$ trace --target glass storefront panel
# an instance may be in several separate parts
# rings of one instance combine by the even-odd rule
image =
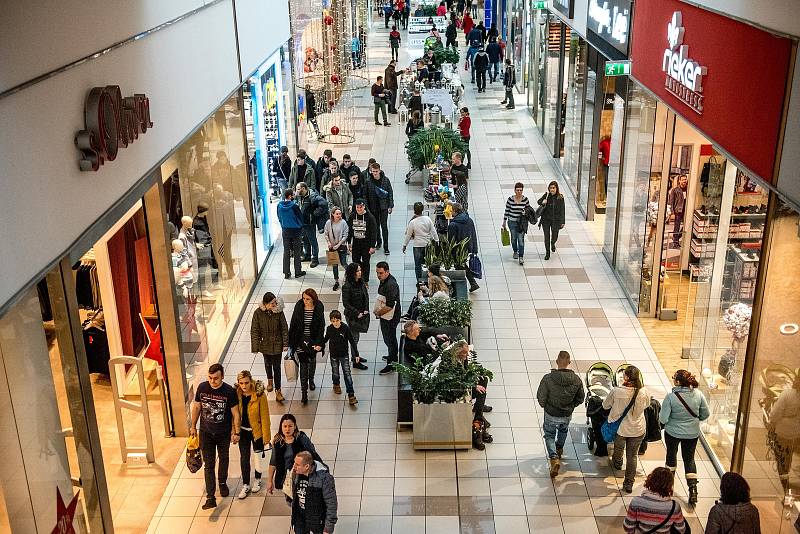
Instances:
[[[793,524],[797,516],[798,504],[794,501],[800,490],[800,414],[800,352],[798,346],[800,315],[800,296],[795,283],[800,257],[800,215],[797,210],[778,198],[770,225],[768,260],[758,325],[750,399],[750,410],[748,424],[744,433],[745,443],[743,473],[751,485],[754,503],[760,508],[762,531],[786,533],[795,532]]]
[[[567,185],[577,195],[580,153],[581,131],[584,107],[584,95],[586,80],[586,43],[579,35],[572,33],[568,40],[568,57],[565,65],[566,95],[566,102],[564,113],[562,139],[560,155],[561,159],[561,166]]]
[[[560,68],[559,68],[565,45],[562,35],[562,30],[567,27],[553,15],[549,15],[547,19],[547,40],[546,55],[544,59],[546,64],[545,69],[546,77],[540,123],[542,128],[544,140],[552,154],[557,148],[560,140],[561,128],[558,123],[559,113],[559,108],[562,104],[563,92],[559,82]]]
[[[603,107],[600,120],[600,140],[598,144],[598,163],[594,206],[596,214],[604,214],[604,225],[603,252],[609,263],[613,265],[615,258],[618,195],[622,156],[622,146],[628,81],[628,77],[603,77]]]
[[[238,94],[231,97],[162,167],[169,222],[175,227],[177,241],[190,244],[185,247],[189,262],[173,239],[172,243],[173,265],[176,284],[175,293],[178,304],[187,380],[189,384],[188,398],[192,397],[194,387],[205,378],[205,371],[209,365],[218,361],[254,282],[255,268],[253,244],[252,211],[248,203],[250,185],[246,161],[244,125],[241,100]]]
[[[510,58],[515,69],[517,79],[517,83],[516,87],[518,91],[525,87],[526,79],[525,75],[524,62],[526,39],[525,31],[526,27],[525,19],[527,10],[526,2],[522,0],[513,0],[511,3],[511,11],[510,32],[509,41],[506,50],[506,57]]]
[[[581,210],[588,214],[589,188],[594,181],[591,177],[596,165],[595,161],[596,155],[594,136],[595,128],[595,104],[597,89],[597,73],[591,61],[587,63],[585,90],[584,95],[584,110],[581,134],[581,148],[580,169],[578,187],[578,204]],[[594,53],[595,59],[598,54]]]

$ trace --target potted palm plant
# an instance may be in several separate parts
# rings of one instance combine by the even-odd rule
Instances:
[[[468,247],[469,239],[465,238],[460,241],[454,241],[445,235],[440,238],[439,243],[431,242],[427,247],[425,253],[425,265],[431,265],[438,264],[441,268],[441,274],[449,277],[454,288],[455,297],[458,299],[467,299],[468,295],[466,275],[465,270],[458,268],[466,265],[469,255]]]

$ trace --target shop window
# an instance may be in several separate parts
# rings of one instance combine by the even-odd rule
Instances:
[[[573,193],[577,193],[581,134],[581,127],[583,115],[584,93],[586,81],[586,42],[577,35],[573,34],[569,40],[568,60],[565,65],[566,77],[566,98],[563,121],[561,149],[560,154],[563,173],[567,184]]]
[[[751,485],[754,502],[761,511],[762,531],[780,533],[795,532],[793,524],[797,516],[797,504],[794,497],[800,493],[800,382],[800,352],[797,347],[800,336],[800,294],[795,286],[800,262],[800,216],[794,208],[778,198],[770,226],[768,259],[755,346],[755,352],[748,424],[742,431],[745,442],[743,473]],[[744,187],[743,193],[751,195],[754,183],[745,177],[737,180],[737,189]],[[743,294],[741,285],[732,277],[731,288],[741,291],[735,297],[749,303],[749,293]],[[732,276],[738,276],[739,265],[734,262]],[[756,206],[751,200],[747,206]],[[748,257],[745,266],[751,263]]]
[[[618,213],[618,199],[622,158],[622,144],[628,81],[628,77],[604,77],[603,108],[601,114],[598,150],[598,165],[596,174],[594,207],[595,213],[601,215],[595,219],[604,223],[603,252],[611,265],[615,264],[616,228]]]
[[[559,118],[562,114],[560,109],[565,103],[566,96],[560,84],[560,62],[566,45],[563,30],[567,27],[550,14],[547,25],[547,43],[546,54],[544,58],[545,64],[546,80],[543,79],[544,87],[542,107],[540,114],[545,143],[550,147],[551,152],[558,149],[561,138],[562,127],[559,123]]]

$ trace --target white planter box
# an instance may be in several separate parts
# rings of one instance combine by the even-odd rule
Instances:
[[[472,413],[472,405],[468,402],[421,404],[415,402],[413,406],[413,448],[418,450],[431,449],[469,449],[472,445],[471,427],[473,418]]]

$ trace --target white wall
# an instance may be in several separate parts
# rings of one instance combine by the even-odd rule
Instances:
[[[170,27],[10,96],[0,100],[0,214],[0,249],[4,254],[3,275],[0,279],[0,305],[4,304],[38,272],[63,254],[71,244],[155,164],[175,148],[239,83],[232,3],[226,0]],[[168,19],[174,12],[172,3],[190,7],[197,3],[186,0],[163,2],[152,0],[127,3],[138,6],[149,17],[141,16],[134,24],[109,9],[102,9],[103,21],[77,24],[83,0],[69,0],[65,6],[36,13],[43,20],[18,20],[19,28],[3,23],[0,45],[3,61],[13,66],[15,84],[31,75],[32,69],[20,77],[16,69],[25,67],[35,50],[36,57],[46,58],[45,50],[60,58],[49,65],[75,60],[77,54],[112,44],[98,39],[119,40],[147,29],[143,24]],[[116,161],[106,163],[98,172],[80,172],[73,135],[84,126],[83,111],[85,98],[91,87],[118,84],[124,95],[147,93],[155,127],[119,153]],[[288,33],[275,30],[289,21],[274,14],[273,0],[245,3],[271,5],[269,23],[258,36],[246,29],[248,63],[257,63],[258,49],[273,51],[285,41]],[[70,27],[69,35],[59,31],[52,39],[41,35],[46,44],[37,43],[27,46],[25,40],[36,40],[30,26],[44,34],[45,28]],[[113,36],[98,29],[98,35],[88,36],[91,28],[102,27],[102,22],[117,28]],[[260,7],[255,16],[242,13],[242,19],[265,17]],[[126,1],[114,0],[113,5],[121,10]],[[158,4],[166,6],[156,14]]]
[[[729,16],[754,23],[767,29],[782,33],[800,37],[800,0],[690,0],[689,3],[710,9]]]
[[[282,44],[289,39],[290,35],[288,0],[236,0],[236,13],[242,71],[242,75],[246,77],[255,70]]]

